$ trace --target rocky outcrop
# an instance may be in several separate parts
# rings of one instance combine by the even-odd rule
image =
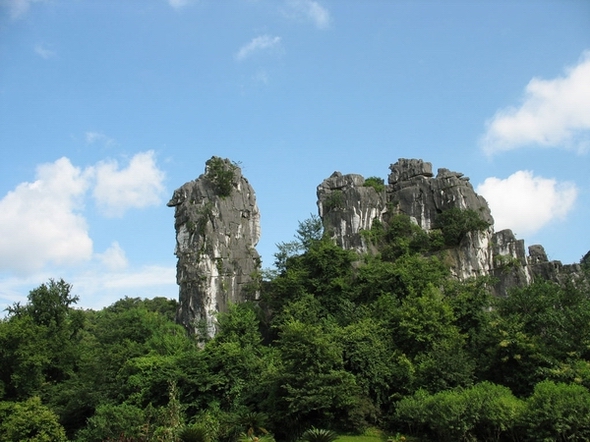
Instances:
[[[242,302],[249,296],[257,296],[250,288],[253,274],[260,268],[260,258],[255,248],[260,238],[260,216],[253,189],[236,164],[227,159],[212,157],[206,164],[205,173],[176,190],[167,206],[175,207],[176,248],[175,253],[178,258],[177,269],[177,282],[179,286],[179,308],[176,320],[194,334],[215,335],[215,312],[226,312],[228,304]]]
[[[362,230],[370,230],[374,219],[381,219],[386,210],[386,203],[385,192],[378,192],[375,188],[365,185],[365,179],[360,175],[353,174],[343,175],[339,172],[335,172],[320,184],[317,189],[319,215],[322,219],[325,226],[338,245],[345,249],[354,250],[362,253],[367,251],[369,246],[361,234]]]
[[[564,266],[557,262],[549,262],[541,246],[532,246],[527,257],[523,240],[517,240],[509,229],[494,233],[493,220],[487,201],[475,192],[467,177],[460,173],[441,168],[434,177],[431,164],[417,159],[400,159],[391,166],[387,184],[380,193],[372,187],[368,187],[364,178],[356,174],[343,175],[339,172],[335,172],[318,186],[317,190],[319,214],[329,235],[341,247],[363,253],[372,253],[371,245],[366,242],[362,232],[370,229],[375,220],[385,224],[389,215],[405,214],[425,231],[433,231],[438,215],[449,209],[469,209],[477,213],[479,218],[488,224],[489,228],[468,232],[458,245],[444,249],[444,260],[449,263],[453,275],[462,280],[479,276],[493,276],[497,282],[493,290],[496,295],[504,296],[511,287],[528,285],[535,277],[559,281],[560,275],[577,273],[579,269],[574,266]]]

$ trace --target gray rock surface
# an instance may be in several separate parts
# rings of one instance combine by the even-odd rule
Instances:
[[[368,246],[361,234],[362,230],[370,230],[374,219],[381,219],[386,207],[386,199],[385,192],[380,194],[372,187],[364,187],[365,180],[361,175],[353,174],[343,175],[339,172],[335,172],[320,184],[317,189],[319,215],[333,238],[340,247],[362,253],[367,251]]]
[[[253,273],[259,270],[260,258],[255,248],[260,238],[260,216],[253,189],[236,164],[227,159],[212,157],[206,164],[205,172],[196,179],[185,184],[175,191],[168,205],[175,208],[175,215],[177,270],[177,282],[179,286],[179,309],[177,313],[177,321],[185,326],[191,333],[213,336],[216,330],[215,313],[226,311],[229,302],[236,303],[244,301],[248,296],[258,296],[249,289]]]
[[[361,253],[372,253],[371,246],[365,242],[362,231],[370,229],[375,219],[385,223],[388,215],[406,214],[426,232],[433,229],[437,215],[451,208],[471,209],[490,225],[487,230],[469,232],[458,246],[444,249],[445,259],[450,265],[452,274],[460,280],[480,276],[493,276],[498,281],[493,290],[496,295],[503,296],[513,287],[527,285],[536,277],[557,281],[563,279],[560,275],[569,275],[579,273],[579,265],[564,266],[558,261],[549,262],[542,246],[531,246],[527,258],[523,240],[517,240],[510,229],[494,233],[492,216],[486,200],[475,192],[467,177],[460,173],[441,168],[434,177],[431,163],[416,159],[400,159],[392,165],[384,192],[378,193],[372,188],[363,186],[365,180],[362,176],[354,174],[343,175],[339,172],[335,172],[318,186],[317,191],[319,214],[326,230],[337,244],[346,249],[351,249]]]

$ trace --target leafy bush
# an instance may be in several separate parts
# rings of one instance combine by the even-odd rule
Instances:
[[[396,406],[396,418],[399,423],[406,426],[412,434],[419,435],[433,440],[446,441],[463,441],[467,440],[496,441],[515,430],[522,415],[524,405],[522,401],[513,396],[508,388],[487,382],[483,382],[468,389],[460,390],[448,390],[431,395],[423,390],[418,390],[413,396],[404,398]]]
[[[232,163],[228,160],[224,160],[218,157],[213,157],[206,162],[206,176],[214,185],[218,193],[222,198],[230,195],[233,188],[233,181],[235,177],[235,172],[237,168],[237,164]]]
[[[344,201],[343,194],[341,190],[335,190],[330,193],[326,199],[323,204],[325,210],[328,211],[341,208],[344,206]]]
[[[209,442],[211,439],[208,430],[202,425],[194,425],[183,428],[179,433],[178,436],[181,442]]]
[[[467,233],[475,231],[483,231],[488,228],[490,224],[482,219],[476,211],[469,209],[464,210],[457,208],[452,208],[446,210],[439,214],[435,220],[434,227],[441,230],[446,245],[451,247],[459,245]]]
[[[0,402],[0,442],[16,442],[25,441],[34,442],[67,442],[66,434],[63,427],[58,423],[58,416],[41,403],[40,397],[32,397],[24,402]]]
[[[373,176],[366,179],[363,185],[365,187],[373,187],[376,191],[378,193],[382,193],[385,189],[384,179],[377,177]]]
[[[550,381],[544,381],[536,385],[533,395],[526,402],[526,409],[523,419],[523,423],[526,429],[526,440],[535,441],[552,441],[557,440],[580,441],[586,441],[590,439],[590,392],[582,386],[574,384],[555,383]]]

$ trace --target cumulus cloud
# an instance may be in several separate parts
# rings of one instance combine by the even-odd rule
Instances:
[[[103,253],[98,255],[99,260],[101,261],[104,267],[111,271],[120,271],[126,269],[128,265],[128,261],[125,253],[117,241],[114,241],[108,249]]]
[[[43,164],[37,167],[35,181],[21,183],[0,200],[0,272],[10,272],[23,276],[37,272],[49,265],[75,265],[92,260],[93,254],[93,243],[89,235],[88,225],[83,213],[85,200],[91,190],[98,205],[107,216],[121,216],[127,209],[142,208],[159,203],[163,190],[164,173],[156,166],[154,151],[140,152],[132,157],[127,167],[120,169],[116,160],[105,161],[83,170],[72,165],[69,159],[64,157],[52,163]],[[124,269],[127,265],[126,252],[115,242],[103,253],[94,255],[107,268],[114,271]]]
[[[0,5],[9,8],[11,19],[16,19],[20,18],[26,14],[29,10],[32,3],[43,2],[47,0],[0,0]]]
[[[494,219],[496,231],[509,228],[519,235],[533,234],[554,220],[564,220],[573,207],[577,197],[578,191],[574,184],[536,176],[530,171],[518,171],[504,179],[493,177],[487,178],[483,184],[478,185],[476,191],[487,199]]]
[[[289,0],[288,4],[289,8],[287,15],[297,18],[301,18],[312,21],[318,29],[326,29],[330,26],[331,20],[329,11],[318,2],[311,0]]]
[[[498,111],[486,125],[487,129],[480,141],[481,147],[489,155],[518,148],[527,145],[535,145],[543,147],[563,147],[574,148],[580,151],[588,149],[590,142],[590,75],[590,50],[583,54],[578,64],[566,70],[564,76],[549,80],[533,78],[526,87],[522,104],[517,107],[509,107]]]
[[[126,168],[120,169],[117,160],[111,160],[98,163],[94,169],[96,182],[93,193],[99,207],[106,216],[113,217],[121,217],[129,208],[143,208],[159,204],[164,190],[163,182],[165,177],[164,173],[157,167],[153,150],[139,153],[132,157],[129,164]]]
[[[36,54],[40,56],[41,58],[48,59],[54,56],[55,56],[55,52],[44,45],[40,44],[37,44],[34,49]]]
[[[25,182],[20,184],[0,200],[0,269],[25,274],[41,269],[47,263],[59,264],[77,264],[90,259],[92,255],[92,241],[88,234],[88,227],[85,219],[79,212],[83,208],[82,198],[88,187],[88,174],[73,166],[68,158],[61,158],[53,163],[43,164],[37,168],[36,179],[33,183]]]
[[[280,49],[281,39],[282,38],[278,36],[262,35],[252,39],[250,42],[241,47],[235,56],[236,60],[241,61],[251,56],[256,53],[263,51],[270,51]]]

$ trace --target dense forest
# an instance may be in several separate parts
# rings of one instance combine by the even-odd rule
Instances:
[[[487,227],[472,218],[457,213],[428,234],[402,215],[394,216],[386,226],[378,223],[365,236],[380,252],[362,257],[334,245],[323,233],[321,223],[315,216],[301,223],[293,242],[279,244],[274,271],[262,271],[250,288],[252,299],[219,315],[216,337],[192,336],[175,323],[176,301],[163,298],[147,299],[125,298],[99,311],[77,309],[75,290],[64,280],[51,280],[30,292],[26,305],[14,304],[0,323],[0,441],[232,441],[295,440],[312,428],[352,434],[378,427],[392,440],[449,441],[535,441],[590,440],[590,256],[581,259],[583,275],[562,285],[542,280],[514,290],[505,299],[490,296],[490,278],[461,281],[452,278],[444,259],[445,249],[456,243],[466,231]]]

